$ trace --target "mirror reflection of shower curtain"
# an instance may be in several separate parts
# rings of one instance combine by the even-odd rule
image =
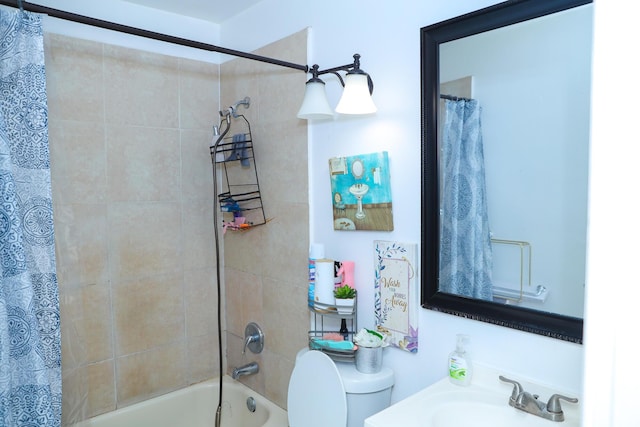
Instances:
[[[440,203],[440,245],[439,290],[446,293],[450,293],[472,298],[492,300],[492,255],[487,207],[485,179],[485,170],[480,116],[481,110],[477,100],[445,100],[440,146],[442,160],[440,167],[441,190]]]

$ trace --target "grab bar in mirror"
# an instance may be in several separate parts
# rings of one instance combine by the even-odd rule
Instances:
[[[548,289],[544,285],[539,285],[531,292],[495,286],[493,288],[493,294],[494,298],[511,302],[534,301],[544,303],[549,293]]]
[[[528,297],[537,296],[538,289],[533,293],[524,291],[525,281],[526,276],[526,286],[531,286],[532,247],[530,243],[525,241],[492,238],[490,243],[515,246],[519,248],[520,267],[519,272],[519,291],[512,288],[502,287],[493,285],[494,297],[515,302],[522,302],[526,295]],[[546,289],[542,287],[545,291],[545,295],[542,301],[546,298]]]

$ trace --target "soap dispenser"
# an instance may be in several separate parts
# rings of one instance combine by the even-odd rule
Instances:
[[[457,334],[457,343],[456,348],[449,356],[449,378],[451,383],[462,386],[467,386],[471,384],[472,370],[472,364],[466,349],[469,342],[469,336],[465,334]]]

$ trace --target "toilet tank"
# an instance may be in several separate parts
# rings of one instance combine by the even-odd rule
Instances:
[[[371,374],[362,373],[356,370],[354,363],[340,362],[335,362],[341,375],[347,398],[347,427],[363,427],[365,419],[372,415],[385,409],[390,405],[392,388],[394,383],[394,378],[393,371],[389,368],[383,367],[380,372]]]

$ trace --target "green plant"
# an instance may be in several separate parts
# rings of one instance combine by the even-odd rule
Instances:
[[[339,287],[337,287],[334,291],[334,297],[338,299],[352,299],[356,297],[356,290],[347,284],[344,285]]]

